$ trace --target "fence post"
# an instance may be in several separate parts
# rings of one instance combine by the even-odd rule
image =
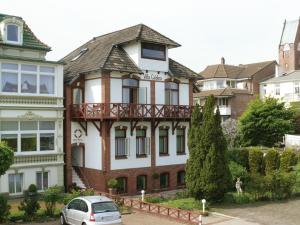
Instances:
[[[199,219],[199,225],[202,225],[202,215],[199,215],[198,221]]]

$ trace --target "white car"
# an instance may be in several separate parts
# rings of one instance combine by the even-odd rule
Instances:
[[[86,196],[80,197],[72,199],[61,211],[60,220],[61,225],[69,224],[70,225],[122,225],[121,216],[117,205],[110,199],[106,197],[102,196]]]

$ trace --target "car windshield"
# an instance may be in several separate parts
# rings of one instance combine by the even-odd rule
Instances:
[[[118,209],[117,205],[113,202],[100,202],[96,203],[93,203],[92,206],[93,213],[97,213],[110,212],[118,211]]]

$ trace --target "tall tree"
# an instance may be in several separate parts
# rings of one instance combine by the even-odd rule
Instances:
[[[13,150],[4,142],[0,142],[0,176],[4,174],[6,174],[5,173],[13,163],[14,155]]]
[[[278,100],[273,98],[267,98],[264,100],[258,99],[251,101],[246,111],[244,112],[239,121],[239,125],[241,133],[242,144],[245,146],[257,146],[259,145],[271,147],[277,143],[282,140],[283,136],[288,133],[293,133],[294,129],[294,112],[291,108],[286,108],[283,103],[278,102]]]
[[[209,200],[217,201],[220,200],[228,189],[231,182],[231,177],[227,157],[227,144],[222,130],[219,110],[215,113],[215,100],[213,96],[207,98],[204,108],[202,125],[199,129],[197,138],[194,147],[190,153],[190,157],[187,164],[186,177],[186,181],[187,187],[191,194],[197,199],[205,198]]]

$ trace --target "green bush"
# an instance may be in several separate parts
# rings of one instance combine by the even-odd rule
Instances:
[[[265,181],[264,176],[262,176],[259,174],[252,173],[251,175],[250,173],[249,181],[248,185],[246,187],[246,191],[248,191],[252,195],[255,200],[258,200],[264,197],[266,192],[267,192],[266,182]]]
[[[263,170],[263,153],[260,149],[256,148],[254,148],[249,151],[249,168],[251,173],[254,174],[261,174]]]
[[[244,183],[248,178],[248,173],[246,169],[246,168],[239,164],[233,161],[230,161],[229,164],[229,168],[232,176],[232,180],[234,184],[237,179],[237,178],[241,178],[241,179]]]
[[[238,164],[244,167],[248,170],[249,170],[249,150],[247,149],[242,149],[236,148],[228,151],[228,155],[229,161],[233,161]]]
[[[7,197],[3,195],[0,195],[0,223],[5,222],[7,220],[10,213],[9,211],[10,209],[10,205],[8,204]]]
[[[145,200],[146,202],[151,203],[161,203],[167,200],[163,199],[165,198],[159,197],[146,197]]]
[[[24,191],[24,199],[21,203],[18,209],[25,212],[25,220],[30,221],[35,215],[37,211],[40,207],[39,202],[38,203],[39,198],[37,190],[37,187],[33,184],[31,184],[28,189],[29,190]]]
[[[24,211],[15,211],[13,212],[9,215],[8,220],[12,222],[24,221],[25,219],[25,215]]]
[[[48,188],[43,194],[43,199],[45,203],[46,209],[46,215],[51,216],[53,216],[56,207],[56,203],[60,201],[62,197],[62,188],[57,186],[55,186]]]
[[[73,199],[77,197],[81,196],[81,192],[77,190],[74,189],[72,190],[68,193],[65,194],[63,200],[63,204],[66,205]]]
[[[179,199],[188,198],[190,197],[189,192],[186,190],[178,192],[175,194],[175,199]]]
[[[264,158],[265,164],[265,174],[270,174],[272,173],[279,168],[280,160],[278,151],[272,149],[268,151]]]
[[[247,193],[237,194],[238,193],[228,192],[224,197],[223,202],[226,203],[242,204],[246,204],[251,202],[253,201],[251,195]]]
[[[118,184],[118,181],[114,178],[112,178],[108,180],[107,185],[108,188],[117,188]]]
[[[183,198],[185,199],[180,199],[170,200],[162,203],[162,205],[168,206],[169,207],[176,208],[184,210],[189,210],[202,209],[202,203],[199,201],[193,198]]]
[[[280,170],[286,172],[290,172],[292,170],[292,166],[296,165],[296,155],[293,150],[289,149],[287,149],[281,154],[280,159]]]

